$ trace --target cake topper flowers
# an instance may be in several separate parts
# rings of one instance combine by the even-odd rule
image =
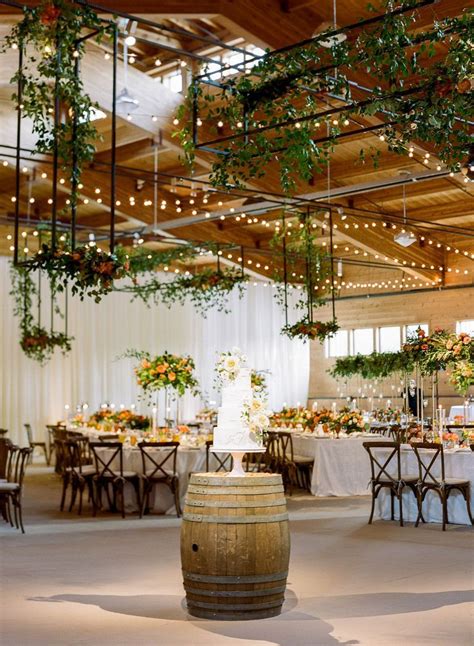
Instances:
[[[235,347],[230,351],[222,352],[219,356],[216,366],[216,370],[218,379],[221,384],[230,382],[235,380],[239,373],[241,368],[246,366],[247,358],[239,348]]]

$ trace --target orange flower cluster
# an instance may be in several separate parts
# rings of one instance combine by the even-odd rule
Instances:
[[[195,367],[193,359],[188,356],[180,356],[166,353],[160,356],[152,358],[147,354],[143,355],[139,365],[135,369],[135,373],[137,377],[137,383],[145,390],[157,390],[168,387],[173,387],[181,396],[188,388],[197,393],[197,387],[198,383],[193,374]]]

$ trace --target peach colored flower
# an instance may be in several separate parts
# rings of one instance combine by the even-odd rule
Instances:
[[[170,381],[174,381],[176,378],[176,374],[173,372],[169,372],[168,377],[168,378]]]

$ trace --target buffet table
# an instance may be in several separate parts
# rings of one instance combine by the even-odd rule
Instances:
[[[317,497],[334,496],[346,496],[365,495],[369,494],[370,466],[369,456],[363,446],[363,442],[376,441],[387,441],[387,438],[372,434],[366,434],[338,439],[322,437],[311,434],[294,434],[293,439],[294,454],[314,458],[314,465],[311,483],[311,493]]]
[[[469,449],[444,449],[445,463],[445,474],[447,478],[452,478],[469,480],[471,484],[471,511],[474,512],[474,506],[472,500],[474,493],[474,453]],[[453,491],[450,495],[448,501],[448,513],[449,523],[470,525],[465,502],[461,492]],[[430,491],[426,496],[423,506],[423,515],[426,522],[442,523],[442,509],[439,495]],[[418,465],[415,453],[411,448],[401,448],[401,473],[418,475]],[[407,487],[403,494],[403,516],[406,521],[416,521],[418,512],[415,496]],[[390,519],[390,493],[386,490],[382,490],[377,499],[379,516],[383,519]],[[387,449],[380,449],[380,456],[388,456]],[[398,503],[395,503],[395,518],[399,520],[398,509]],[[440,475],[439,469],[431,469],[436,478]],[[439,459],[436,465],[439,466]]]

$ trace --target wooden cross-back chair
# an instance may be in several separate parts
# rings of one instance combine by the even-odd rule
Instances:
[[[34,450],[37,448],[44,452],[46,462],[49,467],[50,461],[49,455],[48,453],[47,446],[45,441],[35,441],[33,431],[31,425],[25,422],[24,427],[26,431],[28,443],[30,448],[32,448],[31,454],[30,452],[29,457],[32,463]]]
[[[282,475],[285,488],[292,494],[292,486],[295,484],[310,491],[311,489],[311,476],[314,465],[314,458],[294,454],[293,439],[291,432],[276,432],[277,439],[276,446],[278,457],[278,470]]]
[[[403,516],[403,491],[405,487],[409,487],[418,502],[417,487],[418,475],[402,474],[401,469],[400,442],[378,441],[376,442],[364,442],[363,445],[368,454],[370,459],[371,475],[370,483],[372,499],[371,511],[368,523],[372,524],[375,507],[375,502],[380,492],[384,489],[388,489],[390,493],[391,503],[391,520],[394,520],[394,503],[396,498],[399,503],[399,516],[400,526],[404,525]],[[388,449],[388,455],[381,456],[376,454],[381,449]]]
[[[233,465],[233,459],[231,453],[217,453],[210,451],[213,444],[213,440],[207,440],[206,443],[206,472],[211,472],[210,464],[211,452],[218,466],[211,471],[218,472],[228,472],[232,471]]]
[[[123,467],[123,446],[121,442],[108,442],[90,442],[90,447],[94,459],[95,467],[95,474],[93,477],[93,515],[95,516],[97,512],[102,506],[102,492],[105,490],[110,509],[114,511],[118,509],[117,504],[119,500],[122,518],[125,518],[125,502],[124,495],[125,483],[130,483],[134,488],[137,500],[138,509],[141,511],[140,482],[138,473],[131,471],[125,471]],[[110,495],[110,488],[112,491],[112,498]]]
[[[69,508],[71,512],[75,503],[78,491],[79,495],[78,515],[82,514],[83,494],[87,485],[90,500],[93,500],[93,477],[96,472],[95,467],[87,463],[84,458],[83,440],[86,438],[72,438],[64,441],[62,445],[65,461],[65,469],[63,479],[63,490],[60,507],[61,512],[64,508],[67,485],[71,484],[71,498]]]
[[[139,447],[141,452],[143,472],[141,476],[144,485],[142,497],[142,504],[140,515],[141,517],[149,507],[149,499],[154,485],[161,484],[168,486],[173,494],[177,516],[181,517],[181,512],[179,488],[179,476],[177,472],[177,454],[179,446],[179,442],[168,441],[170,442],[140,442]]]
[[[445,466],[444,449],[441,443],[413,443],[412,447],[415,453],[417,459],[419,471],[418,492],[418,517],[415,524],[417,527],[422,516],[422,507],[427,494],[431,491],[435,492],[440,498],[442,507],[442,530],[446,531],[446,525],[449,524],[448,513],[448,500],[451,493],[455,490],[459,491],[462,495],[466,503],[467,511],[471,524],[474,524],[470,506],[470,482],[468,479],[446,478],[445,471]],[[435,475],[434,470],[438,468],[438,461],[440,468],[440,476]]]
[[[17,529],[21,529],[22,533],[25,533],[22,515],[22,504],[23,482],[27,464],[30,459],[34,448],[30,447],[21,448],[10,444],[8,447],[8,455],[6,469],[6,482],[0,482],[0,500],[4,509],[6,516],[12,527],[15,525]]]

